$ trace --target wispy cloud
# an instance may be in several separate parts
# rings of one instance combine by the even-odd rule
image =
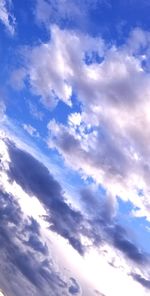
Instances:
[[[12,12],[12,4],[11,0],[1,0],[0,5],[0,20],[6,28],[10,33],[11,34],[13,35],[15,31],[15,29],[16,21],[14,16]]]
[[[98,4],[99,7],[104,4],[109,6],[110,5],[108,1],[106,0],[83,0],[82,2],[78,0],[72,0],[68,2],[69,1],[63,0],[37,0],[36,12],[35,13],[36,18],[39,23],[44,23],[47,28],[48,28],[50,23],[52,24],[53,23],[57,24],[61,26],[62,23],[70,24],[70,25],[79,27],[78,24],[80,24],[80,30],[81,28],[85,29],[88,24],[90,17],[89,19],[90,10],[92,10],[96,9]]]
[[[39,137],[40,136],[36,129],[37,128],[35,128],[29,124],[24,124],[22,125],[25,131],[30,135],[35,137]]]
[[[6,108],[6,107],[3,100],[0,99],[0,121],[3,120]]]

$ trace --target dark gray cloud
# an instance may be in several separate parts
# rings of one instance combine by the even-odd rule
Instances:
[[[47,281],[54,290],[56,290],[56,286],[55,288],[56,284],[58,288],[58,292],[59,294],[59,290],[60,288],[64,289],[67,288],[67,283],[60,277],[59,273],[55,272],[51,272],[49,268],[49,262],[46,260],[45,260],[40,267],[39,272],[42,277]]]
[[[130,237],[124,227],[115,222],[113,216],[115,209],[113,199],[110,197],[101,198],[96,196],[88,189],[81,191],[81,199],[86,211],[90,215],[86,216],[75,210],[66,202],[64,193],[60,185],[53,177],[45,166],[28,153],[19,149],[12,143],[8,142],[9,153],[11,160],[9,170],[9,176],[12,181],[15,180],[28,194],[37,196],[47,210],[47,215],[45,218],[50,224],[50,229],[67,239],[72,246],[82,255],[83,255],[87,248],[81,243],[80,236],[83,235],[90,238],[92,245],[99,246],[104,240],[108,240],[114,247],[118,249],[129,259],[138,264],[144,264],[149,261],[149,256],[139,249]],[[46,253],[46,247],[39,241],[35,235],[31,235],[26,243],[32,246],[34,250]]]
[[[9,172],[9,175],[13,182],[13,180],[14,180],[23,187],[24,190],[30,194],[39,197],[41,201],[42,201],[47,204],[45,205],[50,207],[53,201],[56,197],[58,201],[62,199],[62,189],[60,185],[53,177],[49,172],[47,168],[40,162],[38,161],[28,153],[24,151],[19,149],[12,143],[8,142],[9,153],[11,160]]]
[[[110,232],[113,240],[114,246],[123,252],[128,258],[132,260],[138,264],[144,264],[149,262],[149,256],[141,250],[136,245],[129,236],[126,231],[124,227],[121,226],[116,224],[113,229],[109,229]]]
[[[105,192],[104,190],[101,190],[101,193],[98,192],[93,190],[93,191],[88,188],[83,188],[80,192],[81,202],[85,211],[92,217],[97,219],[98,216],[100,222],[100,219],[103,224],[108,224],[112,222],[114,214],[115,214],[116,206],[114,199],[106,193]]]
[[[25,232],[28,231],[35,234],[39,236],[40,234],[40,227],[37,221],[32,217],[30,217],[30,223],[27,222],[24,226],[24,230]]]
[[[34,234],[31,234],[29,237],[28,241],[24,243],[27,245],[33,248],[34,250],[39,252],[45,255],[47,255],[48,251],[48,249],[45,243],[44,245],[43,242],[39,240],[38,236]]]
[[[93,243],[97,246],[105,240],[106,241],[117,249],[121,251],[127,258],[131,260],[136,264],[142,265],[149,264],[150,260],[150,255],[146,253],[141,249],[137,246],[137,242],[136,244],[133,239],[128,233],[124,227],[118,224],[117,225],[115,221],[111,221],[111,223],[108,223],[108,220],[105,220],[104,217],[98,217],[91,221],[92,225]]]
[[[150,279],[146,279],[140,275],[135,273],[132,273],[131,275],[135,281],[136,280],[138,282],[144,287],[148,289],[150,289]]]
[[[78,295],[80,292],[80,287],[76,280],[74,278],[70,278],[70,279],[69,293],[72,295]]]
[[[57,271],[55,271],[53,260],[48,254],[48,249],[46,244],[41,240],[40,233],[40,226],[34,219],[29,217],[25,218],[17,202],[11,194],[7,194],[1,188],[0,193],[0,248],[0,285],[8,295],[16,296],[20,296],[20,286],[24,291],[25,295],[30,295],[37,296],[41,295],[48,296],[50,292],[53,295],[61,295],[65,289],[66,296],[68,290],[67,283],[62,279],[62,275]],[[3,277],[8,279],[10,276],[10,283],[6,282]],[[11,293],[10,295],[9,287],[11,287]]]
[[[93,243],[98,246],[98,245],[103,242],[104,235],[108,235],[107,236],[108,241],[116,248],[120,250],[125,256],[133,261],[138,264],[144,264],[149,262],[149,255],[145,253],[137,247],[136,243],[133,240],[129,235],[124,227],[116,223],[115,219],[113,216],[115,210],[113,200],[111,197],[107,196],[104,197],[104,193],[98,196],[97,192],[93,192],[88,189],[83,189],[80,194],[81,196],[81,201],[86,211],[92,219],[90,223],[92,224],[92,230]]]
[[[53,177],[45,166],[29,154],[26,152],[19,149],[12,143],[8,142],[9,153],[11,160],[8,174],[11,180],[16,182],[21,185],[24,190],[30,195],[34,195],[38,197],[45,207],[48,212],[46,219],[50,224],[50,229],[56,232],[68,240],[73,247],[81,254],[84,255],[84,247],[80,241],[79,235],[84,229],[83,217],[81,213],[73,209],[66,203],[63,191],[60,185]],[[35,246],[35,238],[34,240],[34,248]],[[33,244],[33,237],[32,242]],[[31,238],[30,241],[31,244]]]

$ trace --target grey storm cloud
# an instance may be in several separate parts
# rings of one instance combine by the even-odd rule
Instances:
[[[36,234],[31,234],[29,237],[28,241],[24,243],[26,243],[26,245],[31,246],[32,246],[32,248],[36,251],[43,253],[45,255],[47,255],[48,251],[46,244],[44,244],[39,240],[38,236],[34,235]]]
[[[137,246],[132,237],[130,237],[125,228],[114,221],[111,221],[111,223],[104,219],[104,217],[98,217],[100,216],[96,217],[91,221],[92,225],[93,237],[93,241],[96,246],[99,246],[103,241],[103,237],[113,246],[124,254],[125,257],[131,260],[136,264],[144,266],[145,264],[148,265],[150,261],[150,255],[145,252]]]
[[[70,282],[72,282],[70,284],[69,291],[71,295],[77,295],[80,291],[80,287],[76,280],[74,278],[70,278]]]
[[[103,224],[110,224],[113,219],[115,215],[116,207],[115,201],[111,196],[106,193],[102,191],[101,193],[95,192],[91,190],[89,189],[91,188],[83,188],[80,192],[80,199],[84,209],[89,215],[96,218],[99,216],[99,221],[100,219]]]
[[[62,291],[65,290],[65,295],[69,295],[67,283],[62,279],[62,275],[55,271],[51,257],[47,257],[48,251],[46,244],[41,241],[40,234],[40,226],[34,219],[29,217],[25,219],[23,218],[23,214],[18,204],[12,195],[5,193],[1,188],[0,193],[0,248],[0,287],[9,295],[21,296],[21,289],[24,289],[25,296],[31,295],[37,296],[42,294],[46,296],[50,294],[59,296]],[[39,257],[39,251],[41,254]]]
[[[73,209],[66,203],[61,186],[53,177],[45,166],[29,154],[17,148],[14,144],[9,143],[8,145],[11,161],[9,171],[9,176],[12,181],[14,180],[21,185],[24,190],[30,195],[34,195],[38,197],[45,207],[49,212],[45,218],[51,224],[50,229],[56,232],[68,240],[73,247],[81,254],[85,253],[84,252],[84,247],[81,243],[79,237],[80,232],[82,232],[82,228],[84,228],[82,215],[80,212]]]
[[[99,246],[104,241],[104,237],[112,245],[119,250],[129,259],[138,264],[144,264],[149,261],[149,255],[140,250],[129,235],[124,227],[116,223],[113,216],[115,210],[113,201],[110,196],[106,201],[106,197],[102,203],[91,194],[90,190],[81,190],[81,199],[86,209],[90,208],[87,212],[90,214],[87,216],[80,212],[74,209],[66,202],[64,193],[60,185],[45,166],[31,155],[25,151],[18,149],[12,142],[7,142],[11,161],[8,174],[12,182],[15,181],[22,186],[22,187],[28,194],[37,196],[47,210],[47,214],[45,218],[50,224],[50,229],[68,240],[72,247],[78,251],[83,256],[87,247],[81,243],[80,235],[90,238],[92,245]],[[38,241],[36,236],[31,235],[28,240],[27,244],[32,244],[34,250],[38,250],[46,254],[46,246],[43,245]]]
[[[131,275],[135,281],[136,280],[138,282],[144,287],[148,289],[150,289],[150,279],[147,279],[140,275],[141,274],[132,273]]]
[[[149,262],[149,255],[145,253],[136,246],[136,245],[129,236],[126,231],[125,228],[120,225],[116,224],[117,225],[114,225],[113,229],[108,229],[108,233],[110,230],[114,246],[123,252],[128,258],[132,260],[138,264],[143,264],[143,265]]]
[[[10,243],[10,249],[15,243],[16,242],[12,239],[16,236],[18,236],[20,240],[24,242],[24,237],[27,235],[32,235],[36,237],[40,244],[40,233],[39,229],[40,227],[36,221],[32,218],[29,217],[27,221],[23,218],[23,214],[17,202],[16,202],[11,194],[5,193],[1,188],[0,193],[0,197],[1,201],[0,208],[0,218],[1,222],[0,227],[0,234],[2,242],[1,244],[1,248],[6,247],[6,249],[8,249],[6,245]],[[31,241],[30,246],[30,247],[34,249],[34,245]]]
[[[149,255],[145,253],[136,246],[132,239],[129,235],[124,227],[120,225],[115,221],[114,214],[115,211],[113,199],[109,196],[104,198],[103,192],[100,197],[95,191],[95,193],[88,189],[82,189],[80,193],[81,197],[81,201],[83,204],[84,208],[89,214],[92,219],[92,223],[93,227],[92,229],[94,241],[94,244],[98,246],[103,239],[102,231],[103,232],[108,235],[108,239],[114,247],[118,249],[124,253],[127,257],[133,261],[138,264],[144,264],[149,262]]]

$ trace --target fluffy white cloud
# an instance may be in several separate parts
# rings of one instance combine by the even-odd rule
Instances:
[[[84,74],[85,71],[83,67],[83,60],[85,57],[85,51],[90,52],[94,49],[100,56],[103,55],[104,47],[103,41],[100,39],[95,39],[91,37],[82,35],[78,35],[73,32],[61,31],[57,26],[53,26],[51,32],[51,38],[50,42],[45,44],[41,44],[35,48],[27,49],[25,56],[26,62],[26,69],[19,69],[15,71],[12,75],[12,84],[14,84],[13,81],[17,81],[17,85],[21,87],[23,79],[28,75],[30,84],[33,92],[38,95],[42,97],[42,102],[47,106],[52,106],[57,103],[58,99],[64,101],[66,104],[71,105],[71,97],[74,87],[76,87],[75,75],[79,77]]]
[[[26,67],[25,71],[30,83],[32,91],[41,97],[42,102],[47,106],[55,105],[59,99],[69,105],[72,104],[71,96],[72,92],[76,92],[78,100],[81,105],[81,114],[70,114],[67,125],[60,124],[54,121],[49,123],[50,137],[48,143],[50,147],[55,147],[63,157],[68,164],[72,166],[75,170],[79,170],[85,176],[91,176],[98,183],[102,184],[111,195],[120,197],[125,200],[130,200],[136,209],[132,212],[137,216],[146,216],[150,221],[149,209],[150,205],[149,196],[149,184],[150,170],[149,163],[150,155],[149,146],[150,124],[150,75],[148,70],[149,64],[149,56],[150,34],[139,29],[135,29],[131,34],[125,44],[119,47],[113,45],[105,44],[101,38],[94,38],[77,33],[65,30],[60,30],[57,26],[53,26],[51,32],[51,41],[27,50],[26,59]],[[143,196],[139,198],[138,193],[142,188]]]
[[[75,115],[69,116],[69,126],[64,126],[51,121],[49,126],[51,138],[49,142],[50,147],[55,146],[67,162],[75,169],[81,170],[85,175],[93,177],[97,182],[102,184],[113,194],[121,197],[126,200],[130,200],[138,210],[133,213],[137,215],[146,216],[149,220],[149,206],[150,202],[148,197],[149,193],[149,159],[150,155],[149,151],[150,115],[149,111],[150,105],[150,74],[142,67],[143,55],[141,52],[143,47],[147,48],[149,44],[149,34],[137,29],[131,35],[126,45],[119,48],[113,47],[108,49],[101,64],[94,63],[90,65],[80,64],[80,74],[72,67],[74,75],[72,79],[78,93],[78,99],[83,104],[82,109],[82,120],[80,127],[70,126],[70,118]],[[143,196],[139,198],[138,193],[139,189],[143,189]],[[144,59],[147,58],[145,54]]]
[[[11,12],[11,8],[12,4],[11,0],[1,0],[0,3],[0,20],[4,25],[8,31],[12,34],[14,34],[15,30],[15,18],[13,14]]]

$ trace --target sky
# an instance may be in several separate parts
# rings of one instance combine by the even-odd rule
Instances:
[[[149,19],[150,7],[149,0],[21,0],[0,0],[0,133],[0,294],[10,296],[30,295],[35,296],[124,296],[128,295],[147,296],[150,292],[150,170],[150,27]]]

